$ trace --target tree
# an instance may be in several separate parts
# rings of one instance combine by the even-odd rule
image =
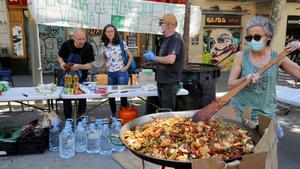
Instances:
[[[272,4],[271,13],[270,11],[270,16],[269,16],[272,21],[273,21],[274,25],[274,35],[272,36],[276,36],[278,31],[277,32],[280,23],[280,19],[281,19],[286,8],[286,0],[273,0]]]
[[[190,18],[191,4],[191,0],[186,0],[185,11],[184,29],[183,38],[185,46],[185,61],[184,65],[188,64],[189,54],[188,55],[189,51],[189,38],[190,22]]]

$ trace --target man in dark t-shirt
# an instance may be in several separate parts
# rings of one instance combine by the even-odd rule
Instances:
[[[90,43],[86,42],[86,34],[85,30],[77,28],[75,28],[74,33],[74,38],[70,40],[65,41],[59,51],[58,56],[59,54],[58,61],[61,69],[66,73],[69,71],[76,72],[80,77],[79,82],[81,83],[85,81],[87,77],[88,71],[88,70],[92,68],[92,63],[95,59],[94,58],[94,54],[92,46]],[[64,106],[64,112],[65,118],[71,118],[72,116],[72,107],[71,100],[66,98],[63,102]],[[79,100],[78,109],[78,114],[80,115],[86,112],[86,99],[77,99]],[[60,83],[60,85],[65,85],[62,83]]]
[[[151,51],[149,51],[144,54],[144,58],[148,61],[159,62],[156,71],[156,79],[158,90],[158,95],[160,102],[162,108],[169,108],[175,111],[177,88],[178,84],[181,79],[184,65],[184,57],[185,53],[183,40],[180,34],[175,31],[177,25],[177,21],[176,17],[172,14],[166,14],[159,18],[159,23],[161,30],[165,36],[160,49],[158,57]]]

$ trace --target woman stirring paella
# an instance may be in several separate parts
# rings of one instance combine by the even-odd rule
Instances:
[[[277,64],[274,65],[262,74],[256,73],[272,59],[277,56],[277,53],[270,48],[270,44],[274,33],[274,27],[272,22],[267,17],[259,16],[254,16],[246,23],[246,31],[247,35],[245,38],[247,42],[248,49],[241,51],[237,53],[230,74],[228,82],[228,88],[231,89],[237,86],[247,79],[251,79],[251,83],[234,97],[231,101],[231,104],[236,107],[239,116],[241,119],[243,110],[247,106],[253,108],[251,120],[257,122],[259,113],[262,113],[275,119],[276,113],[276,85],[278,78],[278,68],[280,68],[287,73],[299,79],[300,79],[300,66],[293,62],[287,57],[286,57]],[[299,48],[300,48],[300,41],[295,41],[288,44],[285,49],[287,52],[291,52]],[[283,133],[281,128],[277,123],[277,129],[278,137],[282,137]]]

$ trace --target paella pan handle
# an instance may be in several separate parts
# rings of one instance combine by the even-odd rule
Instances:
[[[169,108],[158,108],[157,110],[156,108],[156,113],[168,112],[172,112],[173,111]]]

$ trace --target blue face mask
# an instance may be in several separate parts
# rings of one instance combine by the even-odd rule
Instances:
[[[257,41],[253,39],[249,42],[247,42],[250,49],[252,49],[254,51],[258,52],[262,50],[263,49],[265,45],[264,46],[264,42],[261,38],[259,41]]]

